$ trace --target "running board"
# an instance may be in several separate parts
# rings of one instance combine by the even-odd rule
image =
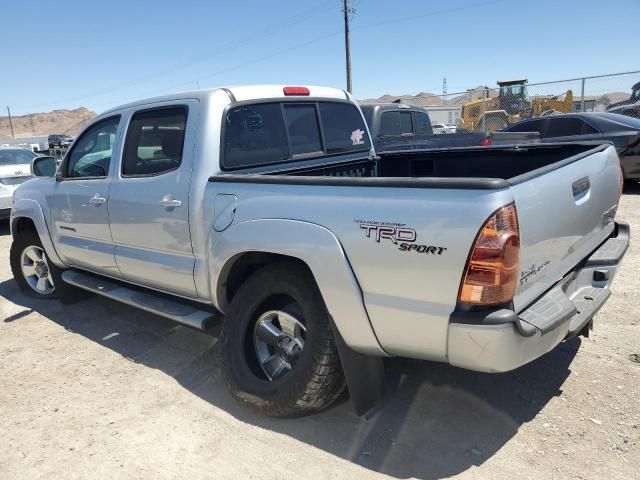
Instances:
[[[185,325],[201,330],[206,327],[206,323],[220,317],[213,313],[199,309],[192,305],[178,300],[172,300],[161,294],[142,291],[130,288],[116,281],[93,275],[71,270],[62,272],[62,278],[66,283],[91,292],[172,320]]]

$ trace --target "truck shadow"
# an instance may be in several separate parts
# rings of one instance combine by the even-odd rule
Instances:
[[[579,338],[566,342],[542,358],[513,372],[502,374],[483,374],[466,371],[442,364],[393,358],[387,362],[389,395],[383,408],[370,419],[361,419],[354,414],[346,394],[336,406],[320,414],[296,420],[279,420],[262,417],[237,404],[228,393],[222,381],[221,366],[221,346],[218,338],[220,327],[216,326],[206,332],[199,332],[106,299],[94,297],[76,305],[64,306],[58,302],[32,299],[20,294],[13,279],[0,283],[0,296],[27,309],[8,318],[3,322],[18,322],[32,311],[36,311],[70,331],[81,335],[139,364],[162,371],[176,380],[184,388],[218,408],[223,409],[243,422],[287,435],[368,469],[400,478],[438,479],[455,475],[484,463],[514,436],[522,424],[534,418],[550,399],[561,394],[561,387],[570,372],[570,365],[580,346]]]
[[[6,236],[10,235],[10,231],[9,220],[4,219],[6,220],[0,220],[0,236]]]
[[[636,195],[640,194],[640,182],[627,180],[624,184],[623,190],[623,194],[627,195],[631,194],[632,195]]]

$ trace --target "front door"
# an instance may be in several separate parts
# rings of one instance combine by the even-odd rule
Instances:
[[[63,261],[69,265],[85,268],[108,275],[118,275],[114,254],[114,247],[109,228],[108,206],[110,170],[116,162],[116,147],[119,143],[119,115],[99,121],[83,132],[67,155],[59,173],[50,199],[52,232],[56,248]]]
[[[109,199],[109,217],[115,248],[116,261],[122,277],[127,280],[147,286],[190,297],[197,297],[193,273],[195,260],[192,248],[189,226],[189,188],[193,157],[193,148],[198,105],[196,101],[190,101],[139,110],[133,113],[127,129],[121,165],[111,184]]]

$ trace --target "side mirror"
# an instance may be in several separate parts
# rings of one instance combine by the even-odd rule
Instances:
[[[31,172],[34,177],[52,177],[55,175],[57,168],[57,163],[54,157],[48,156],[40,156],[33,159],[31,166]]]

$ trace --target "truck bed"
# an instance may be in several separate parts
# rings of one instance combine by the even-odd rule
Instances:
[[[423,187],[464,188],[506,188],[506,179],[512,182],[526,179],[573,162],[593,153],[604,150],[608,145],[598,142],[583,142],[579,143],[541,144],[518,146],[472,147],[448,149],[410,150],[381,153],[377,158],[337,159],[326,158],[266,169],[254,169],[242,174],[216,176],[216,181],[249,181],[259,183],[316,183],[327,184],[328,180],[321,177],[338,177],[332,184],[352,184],[377,186],[390,185]],[[258,178],[252,173],[259,174],[263,178]],[[290,177],[303,177],[294,180]]]
[[[516,290],[513,306],[520,312],[551,287],[608,238],[612,231],[620,184],[620,167],[615,149],[608,143],[585,142],[504,147],[489,147],[385,153],[371,159],[333,160],[327,157],[317,163],[309,162],[240,174],[211,176],[211,182],[263,185],[258,191],[250,191],[263,201],[278,192],[279,208],[282,208],[282,191],[298,206],[286,218],[313,219],[336,233],[342,241],[349,258],[358,258],[353,263],[355,271],[363,270],[362,277],[374,276],[366,259],[377,255],[375,251],[368,252],[365,258],[359,258],[363,250],[359,241],[352,244],[351,235],[343,216],[347,215],[350,222],[364,218],[410,225],[427,244],[447,243],[449,258],[456,257],[459,263],[447,265],[447,276],[454,270],[446,295],[455,297],[471,242],[490,213],[510,202],[514,202],[518,212],[521,235],[521,281]],[[453,242],[461,235],[469,240],[453,249]],[[540,272],[533,276],[527,274],[531,269]],[[333,205],[330,210],[323,210],[327,204]],[[367,280],[362,280],[367,294]],[[336,208],[342,212],[336,219]],[[380,286],[378,294],[386,290]]]

